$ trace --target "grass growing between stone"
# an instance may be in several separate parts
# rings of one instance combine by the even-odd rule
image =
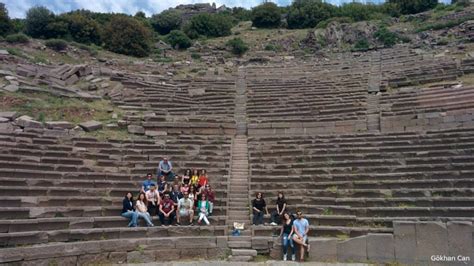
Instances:
[[[118,118],[122,116],[122,111],[112,105],[109,101],[103,100],[88,102],[78,99],[58,97],[43,93],[22,93],[20,92],[14,93],[0,92],[0,99],[2,103],[0,107],[0,111],[16,111],[23,115],[27,115],[40,122],[53,121],[67,121],[76,124],[90,120],[94,120],[106,123],[114,122],[116,119],[112,119],[112,114],[116,113]]]

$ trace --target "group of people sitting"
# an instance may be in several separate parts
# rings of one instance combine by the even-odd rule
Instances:
[[[262,193],[258,192],[252,201],[253,223],[255,225],[259,225],[263,224],[264,214],[270,216],[271,220],[271,225],[276,226],[281,224],[280,236],[282,240],[283,256],[283,260],[287,261],[288,255],[287,257],[288,248],[291,248],[293,262],[296,258],[295,249],[295,243],[299,245],[300,249],[299,251],[300,261],[304,261],[304,254],[305,248],[309,253],[310,247],[308,240],[309,224],[308,220],[303,217],[302,211],[298,210],[296,212],[296,217],[288,211],[288,206],[283,192],[279,191],[277,196],[275,209],[270,215],[264,198]]]
[[[146,222],[147,226],[153,226],[152,217],[157,215],[162,226],[168,226],[174,223],[176,217],[176,225],[180,225],[183,219],[187,219],[190,225],[194,225],[193,223],[195,214],[198,216],[197,223],[201,224],[203,220],[206,225],[210,224],[208,216],[212,215],[215,199],[215,195],[209,183],[206,170],[187,169],[182,176],[175,175],[172,170],[172,163],[165,157],[159,164],[157,172],[157,182],[152,181],[153,175],[148,172],[146,179],[143,183],[136,200],[134,200],[132,192],[128,192],[123,200],[123,207],[121,216],[129,219],[129,227],[138,227],[138,219],[142,219]]]

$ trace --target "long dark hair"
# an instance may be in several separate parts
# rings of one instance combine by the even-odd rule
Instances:
[[[281,194],[282,195],[281,200],[284,200],[285,198],[285,196],[283,192],[281,191],[279,191],[277,195],[277,201],[280,200],[279,194],[280,195]]]
[[[184,176],[185,175],[190,177],[192,174],[192,173],[191,169],[186,169],[185,172]]]
[[[130,201],[134,202],[133,201],[133,193],[132,192],[128,192],[125,194],[125,198],[128,199],[128,194],[132,195],[131,196]]]
[[[145,193],[141,192],[138,196],[137,201],[140,200],[141,200],[141,196],[143,195],[143,200],[142,200],[145,206],[147,206],[148,203],[146,197]]]

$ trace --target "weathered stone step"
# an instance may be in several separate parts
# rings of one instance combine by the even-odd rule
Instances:
[[[236,256],[249,256],[256,257],[257,255],[257,251],[252,249],[231,249],[231,255]]]
[[[251,248],[252,244],[251,241],[228,241],[228,247],[231,248]]]

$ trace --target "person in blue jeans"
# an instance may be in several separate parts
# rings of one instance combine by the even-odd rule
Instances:
[[[159,163],[157,171],[157,178],[160,178],[160,176],[164,176],[166,177],[166,181],[171,182],[173,182],[175,177],[175,175],[172,170],[173,170],[173,167],[171,161],[169,161],[167,157],[164,157]]]
[[[129,191],[124,198],[123,201],[123,207],[122,211],[121,216],[130,220],[128,227],[137,227],[137,223],[138,215],[135,211],[134,209],[133,198],[133,194]]]
[[[280,234],[280,237],[282,237],[283,259],[285,262],[287,259],[287,255],[288,247],[292,248],[291,249],[292,259],[293,262],[296,259],[295,254],[294,244],[292,239],[292,235],[294,231],[293,228],[293,222],[290,215],[286,212],[284,212],[283,215],[283,221]]]
[[[264,210],[268,216],[269,214],[265,201],[261,192],[257,192],[259,193],[256,193],[256,197],[252,202],[253,220],[253,224],[255,225],[259,225],[263,224],[264,212]]]

